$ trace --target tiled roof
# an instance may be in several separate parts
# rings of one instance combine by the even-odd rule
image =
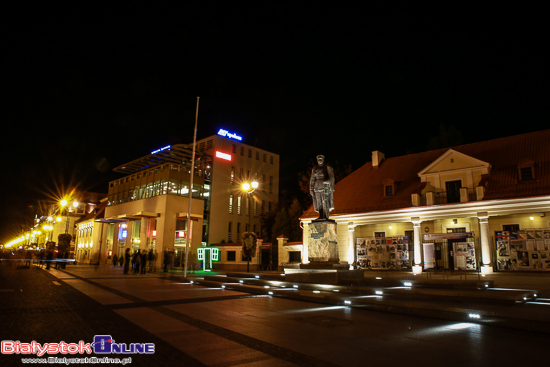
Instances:
[[[334,195],[334,209],[330,215],[361,213],[375,211],[390,210],[411,207],[411,193],[420,193],[424,185],[417,174],[450,149],[457,151],[490,164],[492,168],[488,176],[482,178],[482,184],[486,184],[485,200],[515,198],[550,194],[550,129],[541,131],[425,152],[386,159],[375,169],[370,161],[336,184]],[[534,161],[535,180],[519,181],[518,165],[526,161]],[[384,184],[388,179],[395,180],[395,192],[393,196],[384,197]],[[317,215],[311,206],[301,218],[310,218]]]
[[[76,221],[75,224],[76,224],[90,220],[100,219],[104,218],[105,211],[105,207],[109,204],[105,201],[106,202],[101,202],[96,206],[95,210],[89,213],[87,213]]]

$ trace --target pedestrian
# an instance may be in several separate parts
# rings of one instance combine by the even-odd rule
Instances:
[[[115,253],[112,258],[112,266],[110,267],[116,267],[118,262],[118,257]]]
[[[167,272],[168,270],[169,255],[167,250],[165,250],[164,257],[164,272]]]
[[[140,269],[141,259],[140,250],[138,249],[135,254],[134,258],[135,264],[134,270],[134,274],[139,274]]]
[[[47,261],[46,268],[47,269],[49,270],[50,268],[51,262],[53,258],[53,254],[52,250],[48,250],[47,252],[46,261]]]
[[[148,254],[148,258],[149,270],[151,272],[153,271],[154,263],[154,259],[155,261],[153,250],[150,250]]]
[[[130,250],[131,249],[127,248],[125,253],[124,256],[124,269],[123,274],[128,274],[130,261]],[[122,261],[122,257],[121,255],[121,259]]]
[[[147,256],[147,252],[145,251],[143,251],[141,255],[141,274],[145,274],[146,272]]]
[[[44,265],[45,251],[46,250],[42,249],[39,254],[40,260],[40,268],[43,268]]]

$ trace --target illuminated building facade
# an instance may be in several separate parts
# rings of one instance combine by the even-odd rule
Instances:
[[[192,226],[187,223],[191,174],[192,145],[180,144],[159,149],[148,155],[122,165],[113,170],[127,175],[110,183],[104,222],[108,223],[105,252],[121,256],[127,248],[156,252],[158,266],[163,263],[165,254],[169,254],[175,267],[183,266],[182,255],[185,251],[186,237],[190,235],[191,261],[196,258],[198,248],[224,242],[240,242],[242,233],[250,229],[259,234],[261,230],[260,216],[263,212],[273,209],[277,203],[279,182],[279,156],[275,154],[243,143],[239,135],[220,130],[219,134],[197,141],[190,215]],[[251,195],[242,191],[242,182],[258,181],[260,185]],[[221,251],[219,261],[227,262],[227,254]]]
[[[340,261],[360,268],[385,270],[408,269],[416,273],[432,269],[499,271],[529,270],[550,272],[550,130],[537,132],[386,159],[380,151],[372,151],[372,160],[338,183],[335,188],[334,199],[335,209],[330,215],[337,223],[337,230]],[[301,262],[308,263],[307,246],[310,223],[317,215],[311,207],[301,218],[304,229],[304,248]]]

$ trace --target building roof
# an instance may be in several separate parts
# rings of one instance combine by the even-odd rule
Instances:
[[[491,168],[489,174],[482,177],[481,182],[473,185],[484,185],[486,190],[483,200],[507,199],[550,194],[550,129],[547,130],[430,151],[386,159],[377,167],[373,167],[370,161],[336,184],[334,195],[334,209],[330,216],[399,209],[411,207],[411,193],[421,193],[424,186],[418,174],[450,149],[490,164]],[[533,164],[535,177],[531,180],[519,180],[518,166],[527,162]],[[393,196],[384,197],[384,184],[392,179],[396,188]],[[302,219],[316,217],[312,206],[303,214]]]
[[[88,221],[89,220],[100,221],[104,220],[105,208],[107,205],[107,201],[101,201],[91,212],[87,213],[76,221],[75,220],[75,224]]]
[[[176,144],[178,145],[167,146],[154,151],[147,155],[114,168],[113,171],[126,174],[131,174],[168,163],[176,163],[180,164],[184,161],[190,161],[192,157],[193,144],[188,145],[186,144]]]

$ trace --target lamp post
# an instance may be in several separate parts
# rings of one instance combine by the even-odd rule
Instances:
[[[69,258],[70,248],[70,239],[68,240],[69,218],[68,211],[67,213],[66,206],[68,205],[68,201],[66,199],[62,199],[59,203],[61,207],[61,214],[62,216],[64,211],[64,213],[66,222],[65,231],[65,236],[63,237],[64,241],[63,241],[65,245],[67,240],[69,241],[67,250],[66,248],[67,254],[67,258]],[[72,206],[76,209],[79,205],[78,201],[73,201]],[[59,250],[61,250],[61,247],[59,246]],[[61,218],[58,218],[58,222],[59,220]],[[63,255],[65,254],[64,252]]]
[[[258,188],[259,184],[257,181],[253,181],[250,183],[243,183],[242,186],[242,190],[247,194],[248,198],[248,202],[247,206],[249,217],[249,223],[248,232],[252,232],[251,223],[251,210],[252,212],[251,203],[252,203],[251,198],[254,198],[253,197],[252,193]],[[247,257],[247,272],[249,272],[249,264],[251,256],[249,254]]]

